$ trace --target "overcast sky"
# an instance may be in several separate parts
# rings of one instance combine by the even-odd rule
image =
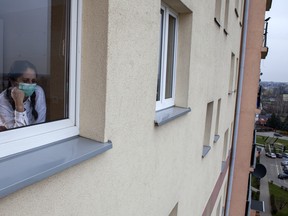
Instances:
[[[272,0],[272,6],[270,11],[266,12],[266,18],[271,17],[268,23],[268,32],[267,45],[269,49],[267,57],[261,61],[261,71],[263,74],[261,77],[262,82],[263,81],[288,82],[288,56],[287,58],[288,50],[288,0]]]

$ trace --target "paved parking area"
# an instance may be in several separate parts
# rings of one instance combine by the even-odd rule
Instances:
[[[264,152],[261,153],[260,163],[264,165],[265,166],[267,170],[267,174],[266,174],[268,181],[272,181],[271,180],[276,184],[280,186],[283,186],[288,188],[288,181],[287,179],[285,180],[278,179],[278,175],[279,173],[283,173],[281,163],[281,161],[286,160],[288,160],[288,158],[284,159],[278,159],[280,158],[273,159],[266,156]]]
[[[279,186],[283,186],[288,188],[288,180],[282,180],[278,179],[278,174],[283,172],[281,164],[282,159],[283,160],[288,160],[288,158],[283,158],[281,159],[277,158],[273,159],[266,156],[264,148],[262,148],[260,159],[260,163],[264,165],[267,169],[267,173],[265,177],[261,179],[260,184],[260,200],[264,201],[265,208],[265,212],[261,212],[260,215],[263,216],[271,216],[270,196],[268,182],[273,180],[274,184],[275,184]],[[262,133],[257,131],[257,135],[267,136],[271,137],[275,137],[273,132],[266,132]],[[282,139],[288,140],[288,136],[283,136],[279,138]]]
[[[274,159],[270,158],[265,155],[265,150],[263,149],[261,153],[260,159],[260,163],[264,165],[267,169],[267,173],[265,177],[261,179],[260,184],[260,200],[264,201],[265,208],[265,212],[261,212],[260,215],[263,216],[271,216],[270,196],[268,182],[272,180],[276,185],[280,186],[284,186],[288,188],[288,180],[282,180],[278,179],[278,173],[282,173],[282,169],[281,162],[283,159],[276,158]]]

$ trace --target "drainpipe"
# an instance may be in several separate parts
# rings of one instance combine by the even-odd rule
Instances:
[[[238,84],[238,88],[235,113],[234,129],[234,133],[232,147],[230,166],[230,171],[229,173],[227,195],[226,203],[225,216],[229,216],[230,207],[231,203],[232,188],[233,184],[233,180],[235,164],[236,151],[238,135],[239,126],[239,122],[241,105],[241,101],[243,84],[244,70],[245,63],[246,45],[247,38],[248,20],[248,14],[249,10],[250,0],[246,0],[245,3],[243,22],[242,38],[240,67],[239,74]]]

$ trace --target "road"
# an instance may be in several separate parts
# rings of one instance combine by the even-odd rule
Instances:
[[[264,165],[266,167],[267,171],[267,178],[270,182],[272,180],[276,185],[283,186],[287,188],[288,188],[288,181],[287,179],[285,180],[278,179],[278,174],[283,172],[281,164],[281,161],[286,160],[288,160],[287,158],[283,159],[278,159],[280,158],[273,159],[266,156],[265,155],[265,151],[262,151],[261,154],[260,163]]]

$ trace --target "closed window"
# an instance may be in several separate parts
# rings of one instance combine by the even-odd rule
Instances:
[[[215,127],[215,135],[218,135],[219,137],[219,128],[220,120],[221,106],[221,99],[218,99],[217,108],[216,124]]]
[[[160,17],[160,51],[159,63],[158,76],[157,88],[156,101],[156,110],[160,110],[174,105],[175,94],[176,72],[176,62],[177,40],[177,35],[178,21],[177,14],[172,11],[169,7],[162,5],[160,12],[161,16]]]
[[[213,114],[213,110],[214,102],[212,101],[207,104],[206,115],[205,125],[204,138],[203,145],[208,146],[210,145],[211,134],[212,124]]]
[[[233,87],[235,76],[235,54],[233,53],[231,53],[230,69],[229,81],[229,85],[228,94],[232,94],[234,90]]]
[[[238,18],[239,15],[239,0],[236,0],[235,3],[235,13]]]
[[[228,28],[229,14],[229,7],[230,1],[228,0],[226,0],[225,7],[225,16],[224,23],[224,27],[226,34],[228,32]]]
[[[222,0],[215,0],[215,20],[220,26],[221,20],[221,14]]]

